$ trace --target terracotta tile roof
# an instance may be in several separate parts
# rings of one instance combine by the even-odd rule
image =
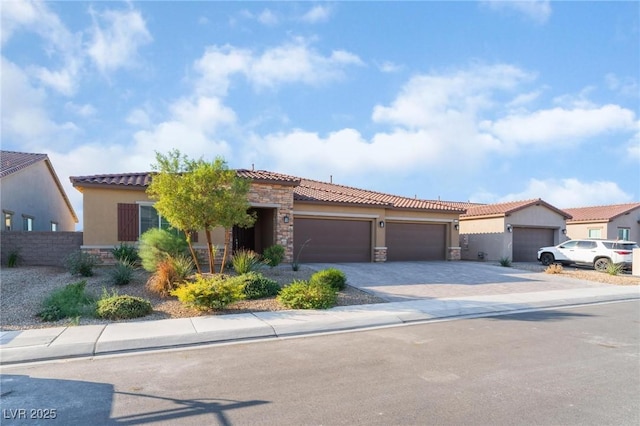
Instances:
[[[431,210],[456,212],[461,213],[464,209],[436,201],[419,199],[399,196],[340,185],[331,183],[323,182],[307,179],[301,179],[299,186],[294,189],[294,199],[300,201],[310,201],[357,204],[375,206],[383,206],[395,208],[408,209]]]
[[[568,223],[598,221],[610,221],[635,209],[640,209],[640,202],[621,204],[611,205],[597,206],[563,209],[573,217]]]
[[[238,176],[258,182],[275,183],[294,186],[294,199],[303,202],[336,203],[388,207],[395,208],[446,211],[454,213],[464,212],[464,208],[456,206],[451,203],[443,203],[431,200],[424,200],[387,194],[340,185],[300,178],[288,175],[261,170],[255,170],[237,169]],[[86,186],[96,186],[113,185],[144,189],[150,184],[152,173],[129,173],[71,177],[70,179],[74,187],[80,190]]]
[[[514,201],[501,203],[482,205],[478,205],[468,208],[465,214],[461,215],[461,218],[494,217],[505,216],[533,205],[542,205],[554,211],[568,219],[571,218],[570,214],[553,206],[538,198],[539,199],[534,199],[519,201]]]
[[[48,158],[47,154],[29,153],[6,151],[2,150],[0,153],[0,177],[4,177],[16,172],[41,161],[47,160]]]

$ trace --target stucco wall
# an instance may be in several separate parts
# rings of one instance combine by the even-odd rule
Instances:
[[[34,232],[2,231],[0,234],[1,242],[0,247],[2,265],[6,265],[8,257],[12,252],[17,251],[19,257],[19,261],[18,265],[57,266],[63,266],[64,260],[69,254],[80,249],[82,242],[83,236],[82,232]]]
[[[574,223],[567,223],[567,236],[573,239],[585,238],[589,238],[589,229],[601,229],[601,238],[606,239],[618,239],[618,228],[629,228],[630,232],[629,240],[638,242],[640,239],[640,209],[636,209],[627,214],[616,218],[609,222]]]
[[[62,194],[45,162],[41,161],[1,179],[1,185],[0,198],[1,210],[13,212],[13,230],[21,231],[23,227],[23,215],[33,216],[33,231],[51,231],[51,222],[58,223],[58,231],[75,231],[75,220],[64,199]],[[4,230],[4,223],[1,224]]]

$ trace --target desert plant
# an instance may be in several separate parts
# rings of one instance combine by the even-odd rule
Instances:
[[[96,256],[92,254],[79,250],[69,254],[65,259],[65,265],[66,267],[72,275],[80,275],[86,277],[93,276],[93,268],[100,263],[100,259]]]
[[[250,272],[239,277],[244,280],[244,293],[248,299],[256,299],[275,296],[278,294],[281,288],[279,284],[275,281],[265,277],[261,274],[256,272]]]
[[[186,280],[193,270],[193,261],[189,257],[182,255],[173,257],[166,254],[164,259],[157,264],[156,270],[149,278],[146,284],[147,289],[152,292],[164,297],[168,296],[173,289]]]
[[[298,271],[300,266],[299,262],[299,258],[302,252],[302,251],[307,244],[310,243],[311,239],[307,239],[301,246],[299,249],[295,259],[294,260],[291,265],[293,271]]]
[[[335,290],[339,291],[344,289],[346,284],[346,277],[344,273],[340,270],[335,268],[327,268],[329,269],[322,270],[315,273],[310,277],[310,282],[315,283],[320,283],[327,284]]]
[[[82,316],[92,316],[95,311],[95,299],[86,293],[86,281],[85,280],[69,284],[62,288],[56,290],[49,295],[42,303],[42,308],[37,315],[44,321],[56,321],[60,319],[77,317]]]
[[[153,309],[151,303],[143,298],[126,295],[119,295],[114,291],[111,295],[104,289],[102,299],[97,301],[97,306],[96,313],[98,317],[113,320],[129,319],[142,317],[151,313]]]
[[[254,271],[260,266],[261,262],[260,256],[253,251],[249,250],[242,249],[236,251],[233,256],[232,263],[234,271],[239,275],[245,274],[249,272]]]
[[[278,244],[271,246],[264,250],[263,255],[264,261],[269,267],[273,268],[279,265],[283,261],[285,253],[285,248]]]
[[[185,283],[170,292],[170,294],[177,297],[179,301],[190,307],[200,310],[221,309],[232,303],[245,299],[244,288],[245,283],[241,277],[227,277],[219,275],[205,277],[201,275],[197,275],[194,281]]]
[[[297,280],[283,288],[278,296],[278,301],[288,308],[295,309],[328,309],[335,305],[337,298],[337,293],[332,287],[327,284]]]
[[[141,260],[138,254],[138,250],[135,246],[122,243],[120,245],[113,248],[111,252],[113,256],[116,261],[125,261],[134,266]]]
[[[563,271],[563,267],[561,264],[555,263],[557,264],[552,264],[547,267],[544,272],[548,274],[561,274]]]
[[[130,261],[125,259],[126,260],[121,260],[116,263],[114,268],[110,270],[109,274],[113,283],[116,285],[125,285],[130,283],[133,275],[134,267]]]
[[[511,263],[511,259],[508,257],[503,257],[499,259],[499,261],[500,265],[504,267],[510,267],[512,262]]]
[[[617,275],[623,272],[623,265],[619,263],[618,264],[611,262],[609,262],[607,266],[605,271],[610,275]]]
[[[152,228],[141,235],[138,253],[141,259],[142,267],[149,272],[155,272],[158,267],[158,264],[168,257],[174,257],[187,254],[187,244],[184,238],[162,229],[156,228]]]
[[[7,261],[7,265],[10,269],[17,266],[21,256],[20,255],[18,250],[14,250],[9,253]]]

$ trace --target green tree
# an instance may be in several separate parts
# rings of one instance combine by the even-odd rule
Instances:
[[[219,225],[225,228],[225,244],[221,270],[222,273],[231,238],[231,233],[234,225],[246,227],[254,223],[255,217],[248,213],[249,205],[247,195],[251,184],[248,180],[238,177],[234,170],[230,170],[222,157],[216,157],[213,162],[207,162],[202,159],[196,160],[189,159],[177,150],[172,150],[166,156],[156,152],[156,164],[151,165],[154,171],[147,193],[151,199],[157,200],[154,207],[174,228],[185,232],[188,245],[198,272],[202,272],[192,245],[191,232],[195,230],[204,230],[206,236],[209,262],[211,272],[215,272],[215,250],[212,240],[212,230]]]

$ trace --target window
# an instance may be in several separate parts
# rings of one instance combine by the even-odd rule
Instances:
[[[58,223],[54,222],[51,222],[51,231],[53,232],[57,232],[58,230]]]
[[[630,228],[618,228],[618,239],[622,240],[626,240],[626,241],[630,240]]]
[[[146,231],[152,228],[158,228],[170,231],[177,235],[178,231],[171,227],[168,221],[160,215],[154,207],[150,205],[140,205],[140,236]]]
[[[591,238],[601,238],[601,228],[592,228],[588,229],[588,237]]]
[[[13,212],[5,211],[3,211],[4,219],[4,230],[5,230],[9,231],[13,229]]]
[[[592,249],[596,248],[596,242],[594,241],[579,241],[577,245],[577,248],[582,249]]]
[[[23,231],[33,231],[34,222],[34,218],[32,217],[23,215]]]

